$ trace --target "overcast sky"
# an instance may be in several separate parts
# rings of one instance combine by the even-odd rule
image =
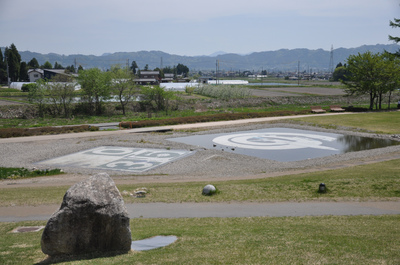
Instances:
[[[221,0],[186,1],[178,0],[98,0],[94,1],[82,0],[57,1],[53,0],[0,0],[0,47],[9,46],[14,43],[19,51],[29,51],[45,53],[100,55],[104,53],[145,51],[156,50],[179,55],[209,55],[218,51],[243,54],[254,52],[301,48],[330,50],[333,44],[334,49],[342,47],[351,48],[363,45],[389,44],[388,35],[400,36],[400,29],[392,29],[389,25],[389,21],[400,17],[400,0],[251,0],[243,1]]]

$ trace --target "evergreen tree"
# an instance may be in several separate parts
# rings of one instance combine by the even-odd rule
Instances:
[[[43,69],[52,69],[53,68],[52,64],[48,61],[47,61],[40,67]]]
[[[20,69],[21,57],[15,45],[11,44],[10,48],[6,47],[5,52],[6,61],[8,65],[9,73],[9,77],[12,82],[18,81],[19,79]]]
[[[57,63],[59,62],[55,62],[54,67],[54,69],[64,69],[64,67],[60,64]]]
[[[130,68],[132,70],[133,74],[136,74],[136,70],[138,67],[137,63],[135,62],[137,61],[133,61]]]
[[[32,58],[28,63],[28,67],[31,69],[35,69],[40,68],[40,66],[36,58]]]
[[[0,48],[0,83],[7,83],[7,68],[3,54]]]
[[[20,72],[19,76],[20,76],[19,80],[25,82],[29,81],[28,70],[27,63],[25,62],[21,62],[20,67]]]

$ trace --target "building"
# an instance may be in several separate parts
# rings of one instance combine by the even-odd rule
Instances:
[[[161,81],[163,83],[170,83],[174,81],[174,74],[172,73],[165,73],[164,75],[164,79],[163,77]]]
[[[140,77],[134,80],[136,84],[143,85],[155,85],[159,84],[161,80],[159,71],[140,71]]]
[[[29,82],[35,82],[39,79],[42,79],[44,75],[44,71],[41,69],[30,69],[28,70]]]
[[[47,80],[49,80],[55,77],[56,75],[71,76],[71,75],[65,73],[65,69],[43,69],[43,78]]]

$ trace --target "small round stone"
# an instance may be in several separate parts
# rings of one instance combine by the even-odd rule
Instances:
[[[210,184],[206,185],[203,189],[202,194],[205,195],[211,195],[215,193],[216,191],[216,190],[215,186],[214,186]]]

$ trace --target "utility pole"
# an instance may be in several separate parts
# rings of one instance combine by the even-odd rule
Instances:
[[[219,65],[219,61],[217,58],[216,63],[216,86],[218,83],[218,77]]]
[[[298,86],[300,83],[300,61],[298,61]]]
[[[333,74],[334,69],[333,54],[333,44],[331,47],[330,58],[329,69],[329,73],[332,74]]]

